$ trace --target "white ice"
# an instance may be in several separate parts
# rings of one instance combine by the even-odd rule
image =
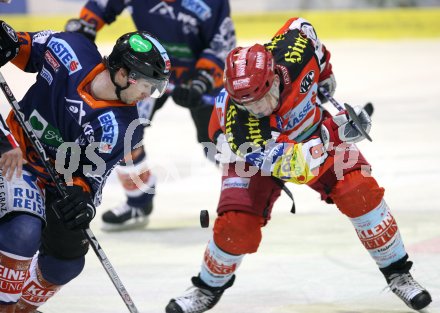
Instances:
[[[396,218],[407,249],[414,264],[412,272],[416,279],[432,293],[433,301],[428,312],[440,313],[440,139],[439,40],[418,40],[414,41],[330,41],[325,43],[332,53],[332,62],[338,85],[335,96],[339,101],[361,106],[370,100],[375,106],[371,135],[374,142],[363,142],[358,145],[373,167],[373,174],[386,191],[386,200]],[[319,200],[318,195],[305,186],[289,185],[296,199],[297,215],[290,214],[290,200],[284,193],[275,206],[272,219],[263,232],[264,237],[257,254],[246,256],[238,272],[235,285],[226,292],[220,302],[211,312],[246,313],[357,313],[412,312],[394,294],[383,290],[387,286],[375,264],[361,245],[349,221],[332,205],[327,205]],[[104,200],[91,227],[141,313],[162,313],[170,298],[180,295],[190,284],[190,277],[198,272],[206,242],[210,238],[219,192],[220,172],[203,158],[189,112],[168,101],[163,109],[158,112],[146,134],[145,143],[153,170],[160,176],[150,224],[145,230],[106,234],[100,230],[100,214],[125,199],[115,176],[111,176],[104,190]],[[119,313],[128,311],[94,254],[90,250],[83,273],[40,309],[45,313]],[[17,98],[21,98],[32,80],[32,75],[26,75],[8,64],[2,71]],[[203,230],[199,224],[199,211],[208,209],[211,217],[211,227]],[[7,112],[7,101],[1,97],[1,113]]]

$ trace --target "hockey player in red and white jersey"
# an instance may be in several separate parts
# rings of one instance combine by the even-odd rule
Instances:
[[[101,191],[110,172],[141,140],[142,134],[136,102],[148,97],[160,97],[166,90],[170,73],[170,62],[166,51],[156,38],[146,32],[141,31],[125,34],[118,39],[110,55],[102,58],[95,44],[80,34],[69,32],[55,32],[49,31],[16,33],[6,22],[0,21],[0,67],[10,61],[26,72],[37,73],[36,80],[19,103],[20,110],[24,119],[28,121],[51,163],[63,165],[57,168],[67,184],[66,188],[67,196],[60,198],[43,165],[12,110],[7,119],[7,125],[0,128],[0,313],[32,313],[50,298],[63,286],[80,274],[83,268],[89,244],[81,230],[88,227],[95,214],[95,208],[101,201]],[[61,168],[72,170],[62,172]]]
[[[345,110],[334,116],[319,105],[325,101],[318,88],[325,88],[333,95],[336,84],[330,61],[330,53],[318,38],[312,25],[302,18],[292,18],[283,25],[268,44],[234,48],[227,56],[224,80],[225,89],[218,95],[210,124],[210,135],[221,152],[221,159],[230,163],[225,165],[222,180],[221,193],[212,238],[207,245],[199,274],[192,278],[193,288],[182,296],[171,299],[166,308],[167,313],[199,313],[207,311],[217,303],[225,290],[233,285],[235,274],[245,255],[256,252],[262,238],[261,228],[268,223],[273,205],[279,197],[283,182],[304,184],[317,191],[325,202],[334,204],[352,223],[361,242],[379,267],[391,289],[406,305],[415,310],[424,309],[431,301],[430,293],[414,280],[409,271],[412,265],[408,258],[397,224],[384,199],[384,190],[370,174],[370,166],[354,143],[365,138],[353,125]],[[358,119],[367,133],[370,128],[372,120],[362,108],[355,108]]]

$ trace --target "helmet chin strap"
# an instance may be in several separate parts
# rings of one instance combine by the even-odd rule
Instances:
[[[111,80],[114,85],[116,89],[115,88],[115,92],[117,96],[117,98],[121,101],[122,101],[121,96],[121,91],[125,90],[125,89],[129,88],[130,84],[127,80],[127,85],[124,87],[119,86],[116,82],[115,79],[115,74],[114,72],[110,74]]]
[[[127,80],[127,85],[124,87],[119,86],[116,82],[115,80],[116,70],[110,66],[109,67],[109,62],[107,57],[105,57],[103,58],[103,62],[106,66],[106,67],[109,71],[111,80],[115,87],[115,92],[117,96],[118,100],[122,101],[121,96],[121,91],[125,90],[126,89],[130,86],[130,84]]]

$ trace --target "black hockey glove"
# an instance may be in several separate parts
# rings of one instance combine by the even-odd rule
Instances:
[[[94,217],[96,213],[96,210],[93,203],[89,193],[85,192],[80,186],[66,186],[66,190],[67,194],[63,199],[59,199],[55,201],[52,205],[55,210],[60,216],[66,227],[71,230],[88,228],[90,222]]]
[[[199,70],[194,78],[190,81],[188,85],[184,85],[176,86],[173,92],[172,97],[176,104],[190,109],[198,107],[202,104],[202,100],[203,94],[209,93],[213,87],[213,78],[208,72],[203,70]]]
[[[14,29],[6,23],[0,19],[0,67],[1,67],[11,60],[16,57],[19,51],[19,46],[20,46],[17,35]]]
[[[90,40],[94,42],[96,38],[96,25],[93,24],[86,21],[82,19],[78,19],[75,18],[68,20],[65,26],[65,31],[72,32],[77,32],[82,34],[88,38]]]

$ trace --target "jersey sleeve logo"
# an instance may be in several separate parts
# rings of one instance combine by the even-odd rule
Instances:
[[[60,65],[56,60],[54,56],[49,52],[51,51],[46,51],[45,54],[45,59],[50,66],[51,66],[54,71],[54,72],[58,72]]]
[[[310,88],[314,81],[315,72],[312,70],[311,70],[304,76],[300,84],[300,93],[304,93],[308,92]]]
[[[110,111],[99,116],[98,119],[101,125],[102,129],[102,135],[100,144],[99,148],[99,152],[104,153],[111,153],[117,142],[118,136],[119,131],[117,122],[114,113]]]
[[[53,80],[53,78],[50,72],[43,66],[41,72],[40,71],[40,76],[44,78],[48,83],[50,85],[52,84]]]
[[[71,75],[82,69],[81,65],[78,58],[70,45],[65,41],[61,39],[57,38],[51,38],[48,44],[48,48],[52,51],[65,67],[70,75]]]
[[[37,110],[33,110],[29,118],[29,122],[36,136],[44,143],[49,146],[55,147],[59,147],[64,141],[59,130],[48,122],[46,120]]]

